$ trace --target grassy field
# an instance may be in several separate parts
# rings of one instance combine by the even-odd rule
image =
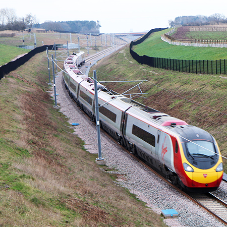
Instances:
[[[144,93],[149,93],[146,95],[133,96],[133,98],[146,105],[171,115],[180,119],[184,120],[189,124],[197,126],[211,133],[217,140],[223,155],[227,157],[227,82],[227,77],[225,77],[210,75],[191,74],[154,68],[144,65],[139,64],[130,56],[129,47],[114,55],[113,55],[107,60],[100,61],[98,65],[93,68],[97,70],[97,76],[99,80],[148,80],[148,82],[144,82],[140,87]],[[109,84],[108,82],[107,87],[112,89],[121,93],[125,91],[136,84],[126,83],[122,84],[116,83]],[[137,87],[129,93],[137,93],[141,91]],[[227,163],[224,159],[225,167],[225,172],[227,172]]]
[[[67,122],[67,118],[53,107],[54,102],[46,91],[50,89],[47,84],[48,80],[48,75],[46,55],[42,53],[35,56],[28,62],[0,80],[0,119],[1,123],[0,132],[0,205],[0,226],[165,226],[161,217],[148,208],[126,189],[120,187],[115,184],[116,175],[108,173],[108,167],[104,166],[100,167],[95,162],[96,155],[89,154],[83,147],[83,142],[76,136],[72,134],[73,130]]]
[[[14,37],[1,37],[1,31],[0,34],[0,66],[10,61],[19,55],[30,51],[16,47],[23,44],[30,46],[34,45],[34,34],[16,32]],[[95,53],[96,51],[100,51],[112,45],[112,35],[101,35],[96,37],[94,36],[88,36],[81,34],[71,34],[71,41],[76,44],[78,44],[78,36],[80,41],[79,42],[80,46],[85,53],[88,53],[86,48],[88,44],[89,47],[89,54]],[[67,41],[70,42],[70,33],[36,33],[36,46],[49,45],[53,45],[54,43],[59,44],[67,44]],[[120,43],[125,43],[122,40],[115,37],[115,42]],[[24,39],[24,44],[23,42]]]
[[[19,55],[23,54],[28,52],[30,50],[25,50],[17,47],[1,44],[0,45],[0,66],[5,64],[7,63]]]
[[[212,60],[227,59],[227,53],[226,48],[198,47],[191,47],[181,46],[171,45],[161,40],[160,36],[168,31],[169,30],[165,30],[160,32],[155,33],[152,35],[142,43],[133,47],[133,50],[140,55],[140,56],[145,55],[152,57],[168,58],[172,59],[191,60]]]

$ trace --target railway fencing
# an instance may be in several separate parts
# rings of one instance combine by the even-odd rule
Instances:
[[[25,63],[31,58],[38,53],[45,51],[46,51],[47,47],[49,50],[53,49],[54,45],[42,45],[44,46],[37,47],[21,57],[16,59],[16,60],[9,62],[6,64],[0,67],[0,78],[1,80],[4,76],[5,75],[16,69]]]
[[[130,44],[130,53],[133,58],[139,63],[148,65],[152,67],[159,68],[176,71],[183,72],[201,74],[226,74],[227,69],[226,62],[227,64],[227,59],[213,60],[183,60],[166,58],[150,57],[146,55],[141,56],[136,53],[137,52],[133,51],[133,46],[137,45],[141,43],[147,38],[148,38],[151,33],[160,31],[166,28],[157,28],[159,29],[154,29],[150,30],[147,34],[140,39],[136,41],[132,41]]]

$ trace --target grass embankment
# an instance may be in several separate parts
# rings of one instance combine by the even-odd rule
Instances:
[[[5,64],[9,62],[13,59],[19,55],[24,54],[29,52],[29,50],[22,49],[17,47],[10,46],[2,44],[0,44],[0,66]]]
[[[227,59],[227,53],[226,48],[203,47],[199,47],[181,46],[171,45],[163,41],[162,41],[160,36],[168,31],[169,30],[163,30],[165,31],[158,32],[153,34],[147,39],[142,43],[133,47],[133,50],[140,55],[146,55],[152,57],[167,58],[171,59],[190,60],[212,60]]]
[[[112,181],[117,176],[108,174],[108,167],[100,167],[95,164],[96,155],[89,154],[83,147],[83,142],[71,133],[73,132],[64,115],[53,107],[53,101],[47,92],[48,73],[45,53],[34,56],[30,61],[8,75],[0,81],[0,119],[1,123],[0,132],[0,198],[0,226],[7,226],[164,226],[160,216],[155,214],[125,189],[118,186]]]
[[[148,82],[144,82],[140,87],[144,93],[148,93],[149,94],[133,98],[146,105],[171,115],[180,119],[184,120],[190,124],[204,129],[212,134],[217,140],[223,155],[227,157],[227,82],[227,77],[222,77],[211,75],[205,75],[191,74],[173,71],[169,71],[150,67],[146,65],[140,65],[130,56],[129,47],[116,54],[112,55],[106,60],[100,61],[96,67],[98,80],[148,80]],[[111,84],[107,83],[106,86],[120,93],[123,92],[136,84],[118,84],[120,83]],[[140,92],[138,87],[128,93],[135,93]],[[225,172],[227,172],[227,163],[225,160]]]

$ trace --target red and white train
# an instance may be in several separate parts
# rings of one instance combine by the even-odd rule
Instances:
[[[223,175],[223,166],[221,154],[217,143],[213,136],[207,132],[197,127],[187,124],[186,122],[141,104],[122,95],[117,94],[107,89],[102,85],[98,83],[98,91],[99,113],[101,127],[106,131],[121,144],[129,150],[142,158],[164,174],[167,178],[187,191],[200,191],[204,192],[216,190],[220,185]],[[82,73],[78,68],[84,61],[83,53],[80,53],[69,56],[64,63],[65,72],[64,77],[64,83],[70,95],[87,114],[94,120],[95,118],[94,81],[90,78]]]

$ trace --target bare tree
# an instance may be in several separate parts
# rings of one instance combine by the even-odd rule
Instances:
[[[7,18],[6,17],[6,9],[0,9],[0,21],[2,26],[4,26],[6,23]]]
[[[30,13],[31,14],[26,15],[25,19],[25,23],[28,28],[32,28],[32,27],[36,22],[36,17],[34,16]]]
[[[9,9],[8,8],[4,9],[5,11],[5,17],[7,20],[6,24],[7,22],[9,24],[10,23],[14,23],[17,19],[17,17],[14,9]]]
[[[0,20],[2,25],[6,25],[6,24],[15,22],[17,18],[14,10],[13,9],[3,8],[4,9],[0,9]]]

